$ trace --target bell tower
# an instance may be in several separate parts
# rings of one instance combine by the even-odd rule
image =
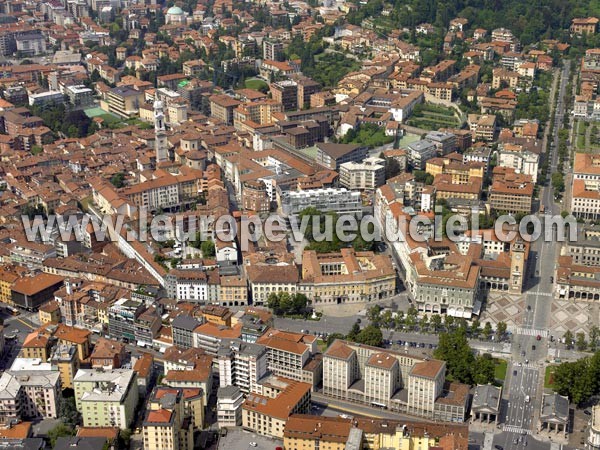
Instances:
[[[157,99],[153,104],[154,112],[155,138],[155,148],[156,164],[169,161],[169,157],[168,144],[164,120],[163,103]]]
[[[511,263],[510,280],[509,291],[512,293],[522,293],[523,284],[525,277],[525,245],[523,241],[519,239],[512,243],[510,255],[511,255]]]

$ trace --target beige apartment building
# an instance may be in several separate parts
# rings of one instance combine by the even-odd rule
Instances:
[[[184,389],[158,386],[154,389],[149,400],[143,426],[143,435],[144,449],[149,450],[192,450],[194,445],[193,436],[193,423],[186,415],[184,405]]]
[[[305,414],[310,411],[311,385],[301,382],[271,375],[260,387],[260,393],[250,393],[242,406],[242,427],[259,434],[282,439],[286,422],[292,414]]]
[[[258,339],[257,343],[266,347],[267,353],[268,369],[276,375],[298,381],[304,380],[303,369],[311,357],[316,351],[316,340],[315,336],[283,331],[272,329]]]
[[[600,185],[600,155],[596,155],[583,153],[576,153],[573,165],[573,177],[571,195],[571,212],[578,218],[596,220],[600,215],[600,195],[599,191]]]
[[[469,386],[455,383],[445,383],[445,362],[436,360],[425,360],[418,356],[406,353],[383,351],[379,348],[362,345],[336,339],[323,355],[323,394],[329,397],[391,410],[402,413],[444,421],[465,421],[469,395]]]
[[[372,252],[357,252],[352,249],[344,248],[338,253],[318,254],[314,251],[308,250],[303,252],[302,277],[299,291],[306,294],[317,307],[324,304],[333,304],[369,302],[386,298],[393,295],[395,291],[396,274],[389,256],[376,254]]]
[[[408,412],[418,415],[426,415],[431,416],[434,412],[434,406],[435,400],[439,397],[442,392],[445,379],[446,362],[437,360],[430,360],[417,363],[410,369],[408,380]]]
[[[529,214],[532,208],[532,201],[534,189],[534,184],[531,176],[518,173],[512,168],[500,167],[496,167],[493,172],[492,185],[490,189],[489,200],[491,209],[500,212],[512,214],[522,213]]]
[[[17,358],[9,370],[5,371],[0,377],[0,423],[8,425],[12,421],[47,418],[57,418],[59,413],[60,399],[60,374],[47,363],[43,363],[38,359],[29,359]]]

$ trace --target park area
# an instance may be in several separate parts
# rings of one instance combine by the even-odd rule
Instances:
[[[411,126],[427,130],[436,130],[440,128],[445,128],[460,127],[460,122],[457,118],[453,109],[442,106],[425,103],[425,104],[416,105],[411,116],[407,121],[407,124]]]
[[[544,386],[546,388],[553,389],[554,387],[554,374],[556,367],[557,366],[547,366],[545,371]]]
[[[575,127],[576,133],[575,143],[578,152],[587,153],[600,153],[600,123],[596,122],[589,122],[581,120],[577,122]]]
[[[256,78],[250,78],[245,80],[245,87],[249,89],[252,89],[267,93],[269,90],[269,85],[263,80]]]

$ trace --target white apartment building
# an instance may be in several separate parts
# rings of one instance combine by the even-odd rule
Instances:
[[[230,386],[222,386],[218,389],[217,396],[217,420],[219,428],[240,426],[242,423],[242,406],[244,402],[244,395],[238,387],[229,385]]]
[[[539,164],[539,155],[526,150],[520,145],[506,144],[500,144],[498,151],[498,165],[502,167],[507,167],[515,169],[518,172],[531,176],[534,183],[537,181],[537,177]]]
[[[208,302],[208,289],[207,276],[205,272],[194,270],[177,270],[176,289],[176,297],[178,301],[200,302]]]
[[[385,183],[385,162],[382,158],[370,157],[360,162],[348,162],[340,165],[340,184],[344,187],[351,190],[373,190]]]
[[[306,208],[313,207],[323,213],[331,212],[335,212],[340,215],[345,214],[352,214],[359,215],[362,211],[362,202],[360,192],[350,191],[344,188],[329,188],[325,189],[317,189],[297,191],[288,191],[281,194],[281,201],[282,211],[285,216],[293,216],[298,214]]]
[[[220,387],[235,386],[245,393],[253,391],[259,380],[266,375],[268,364],[267,351],[266,346],[244,342],[239,339],[221,341],[221,346],[218,352],[218,359]]]

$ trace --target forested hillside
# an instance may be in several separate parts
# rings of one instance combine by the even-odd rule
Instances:
[[[395,23],[400,27],[413,27],[424,22],[446,28],[450,20],[456,17],[463,17],[469,19],[469,26],[481,27],[490,30],[500,27],[510,28],[525,46],[542,39],[563,37],[568,31],[571,19],[575,17],[600,16],[600,0],[453,0],[392,0],[393,10],[389,17],[391,23]],[[358,25],[366,17],[378,17],[387,2],[383,0],[370,0],[367,5],[350,14],[347,20]]]

